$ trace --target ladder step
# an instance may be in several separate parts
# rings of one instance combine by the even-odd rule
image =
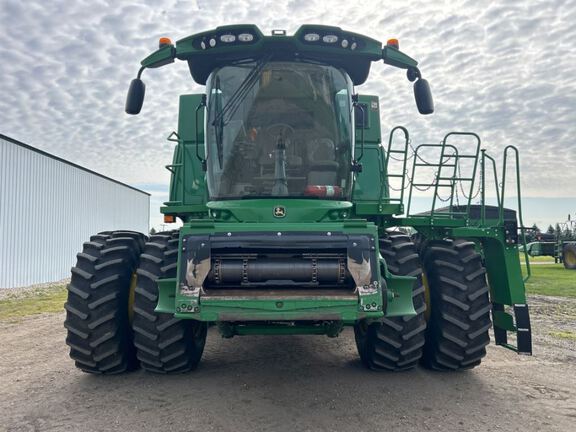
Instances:
[[[455,181],[455,180],[462,181],[473,181],[474,179],[475,178],[457,177],[439,177],[436,179],[440,180]]]
[[[435,167],[449,167],[453,168],[457,166],[454,164],[441,164],[423,163],[414,163],[414,166],[418,166]]]
[[[412,183],[413,186],[418,187],[453,187],[453,185],[437,184],[424,184]]]

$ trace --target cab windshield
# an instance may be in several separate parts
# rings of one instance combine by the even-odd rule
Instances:
[[[208,99],[208,112],[206,128],[207,150],[207,180],[211,200],[265,197],[289,197],[331,199],[348,199],[350,195],[353,130],[351,118],[351,81],[345,73],[334,67],[321,64],[298,62],[272,62],[260,61],[222,67],[212,73],[207,83]]]

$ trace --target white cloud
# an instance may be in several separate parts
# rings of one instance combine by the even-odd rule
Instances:
[[[168,174],[163,167],[171,158],[171,146],[164,139],[176,127],[178,94],[203,91],[192,81],[185,63],[146,72],[147,100],[141,116],[129,117],[123,111],[127,86],[138,70],[139,61],[154,49],[161,35],[177,39],[221,25],[242,22],[256,24],[266,33],[278,27],[293,32],[304,22],[335,25],[385,41],[388,37],[399,37],[402,50],[419,60],[424,75],[431,83],[437,107],[435,115],[423,118],[416,113],[410,84],[401,71],[374,63],[368,83],[357,90],[381,95],[383,131],[401,123],[410,128],[414,141],[439,141],[448,130],[473,130],[481,135],[488,150],[499,153],[507,144],[517,145],[522,151],[523,184],[526,196],[576,196],[576,152],[571,150],[576,119],[576,25],[576,2],[572,1],[459,1],[413,2],[347,1],[314,2],[301,0],[285,1],[197,1],[159,0],[145,4],[131,4],[114,1],[28,1],[0,0],[0,78],[0,132],[131,184],[168,183]]]

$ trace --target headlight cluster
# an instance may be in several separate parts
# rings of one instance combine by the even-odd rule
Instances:
[[[242,43],[250,43],[254,42],[256,38],[254,34],[249,32],[244,32],[238,33],[226,32],[228,33],[216,34],[209,36],[205,36],[198,41],[198,47],[204,50],[215,47],[218,45],[226,46],[226,45]]]
[[[332,33],[321,34],[314,32],[310,32],[304,34],[303,38],[304,42],[312,44],[340,45],[342,48],[347,49],[354,50],[358,48],[358,42],[352,38],[350,38],[345,35],[340,35]]]

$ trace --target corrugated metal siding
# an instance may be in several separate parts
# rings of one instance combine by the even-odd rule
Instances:
[[[149,195],[24,147],[0,138],[0,288],[8,288],[58,280],[69,277],[70,268],[75,262],[75,255],[92,234],[106,230],[127,229],[147,233],[149,224]]]

